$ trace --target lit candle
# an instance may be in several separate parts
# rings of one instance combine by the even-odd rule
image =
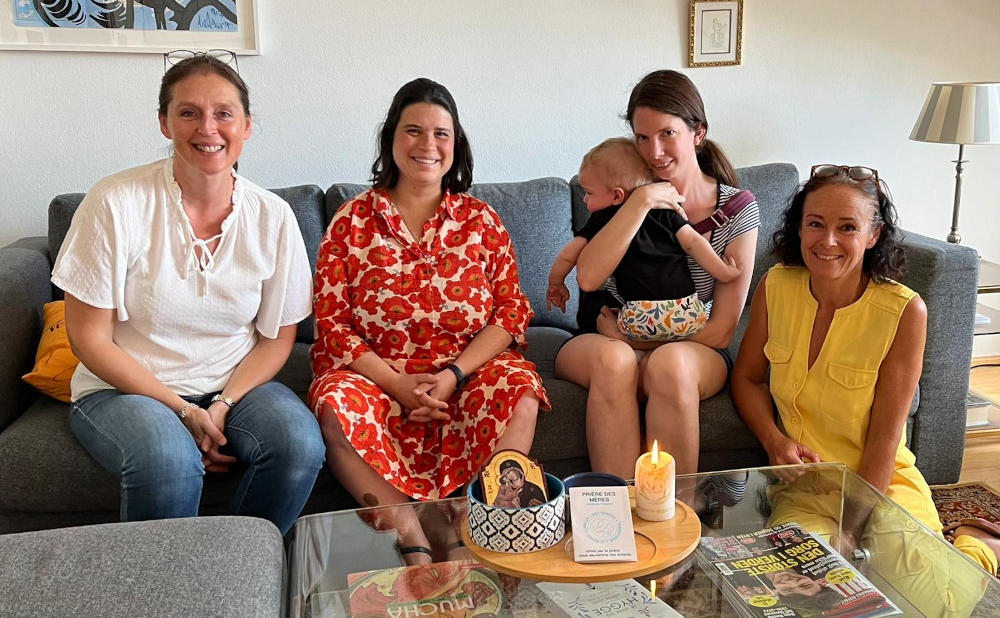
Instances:
[[[675,464],[672,455],[658,450],[658,442],[654,440],[652,451],[641,455],[637,461],[635,469],[636,503],[636,513],[640,518],[650,521],[664,521],[672,518],[675,513]]]

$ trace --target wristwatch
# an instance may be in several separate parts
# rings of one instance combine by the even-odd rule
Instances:
[[[213,403],[222,401],[230,410],[235,405],[235,401],[231,397],[218,393],[212,397],[211,402]]]
[[[464,388],[468,382],[469,379],[456,364],[450,363],[445,367],[455,375],[456,379],[456,390],[460,390]]]

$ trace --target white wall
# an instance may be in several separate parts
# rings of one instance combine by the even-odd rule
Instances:
[[[892,187],[905,228],[943,239],[950,222],[956,147],[912,142],[907,138],[932,80],[1000,80],[1000,3],[995,0],[745,0],[743,65],[735,67],[686,69],[688,0],[512,0],[354,1],[258,0],[263,56],[240,58],[240,71],[250,85],[256,116],[255,134],[241,161],[241,172],[265,186],[366,180],[373,153],[374,131],[397,87],[415,76],[429,76],[447,85],[456,97],[475,150],[477,181],[517,180],[550,175],[571,177],[583,153],[600,139],[627,131],[617,115],[623,111],[630,88],[649,69],[681,68],[697,83],[706,101],[711,131],[737,166],[788,160],[805,172],[816,162],[857,163],[876,167]],[[85,190],[103,175],[163,156],[167,151],[155,121],[155,97],[163,66],[160,55],[0,51],[0,197],[0,246],[21,236],[45,234],[47,203],[55,193]],[[1000,200],[993,185],[1000,167],[1000,145],[967,148],[962,224],[963,242],[1000,261]]]

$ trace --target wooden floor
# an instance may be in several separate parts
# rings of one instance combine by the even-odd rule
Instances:
[[[967,433],[963,465],[959,482],[984,482],[996,488],[1000,488],[1000,431],[973,431]],[[1000,356],[974,358],[970,381],[970,386],[978,393],[996,402],[1000,402],[1000,367],[975,367],[979,365],[1000,364]],[[1000,414],[1000,405],[995,409]]]

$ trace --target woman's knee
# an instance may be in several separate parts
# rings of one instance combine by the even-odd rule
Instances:
[[[603,344],[596,347],[590,361],[591,382],[601,382],[620,383],[626,380],[634,380],[638,375],[638,365],[634,350],[624,342],[609,339]]]
[[[227,434],[242,441],[240,434],[246,435],[259,451],[269,451],[270,456],[293,463],[298,462],[308,466],[321,466],[325,451],[322,435],[317,420],[296,395],[284,385],[272,381],[252,389],[237,406],[227,423]]]
[[[651,352],[643,368],[642,379],[647,394],[652,398],[658,396],[668,397],[676,401],[697,403],[699,399],[698,379],[691,364],[691,358],[681,350],[671,345],[664,345]]]
[[[346,436],[342,427],[338,416],[329,403],[322,403],[318,420],[323,441],[327,450],[334,452],[353,452],[355,449]]]
[[[536,421],[539,407],[539,400],[535,394],[531,392],[526,392],[516,403],[511,413],[512,417],[512,422],[529,423],[533,425]]]

